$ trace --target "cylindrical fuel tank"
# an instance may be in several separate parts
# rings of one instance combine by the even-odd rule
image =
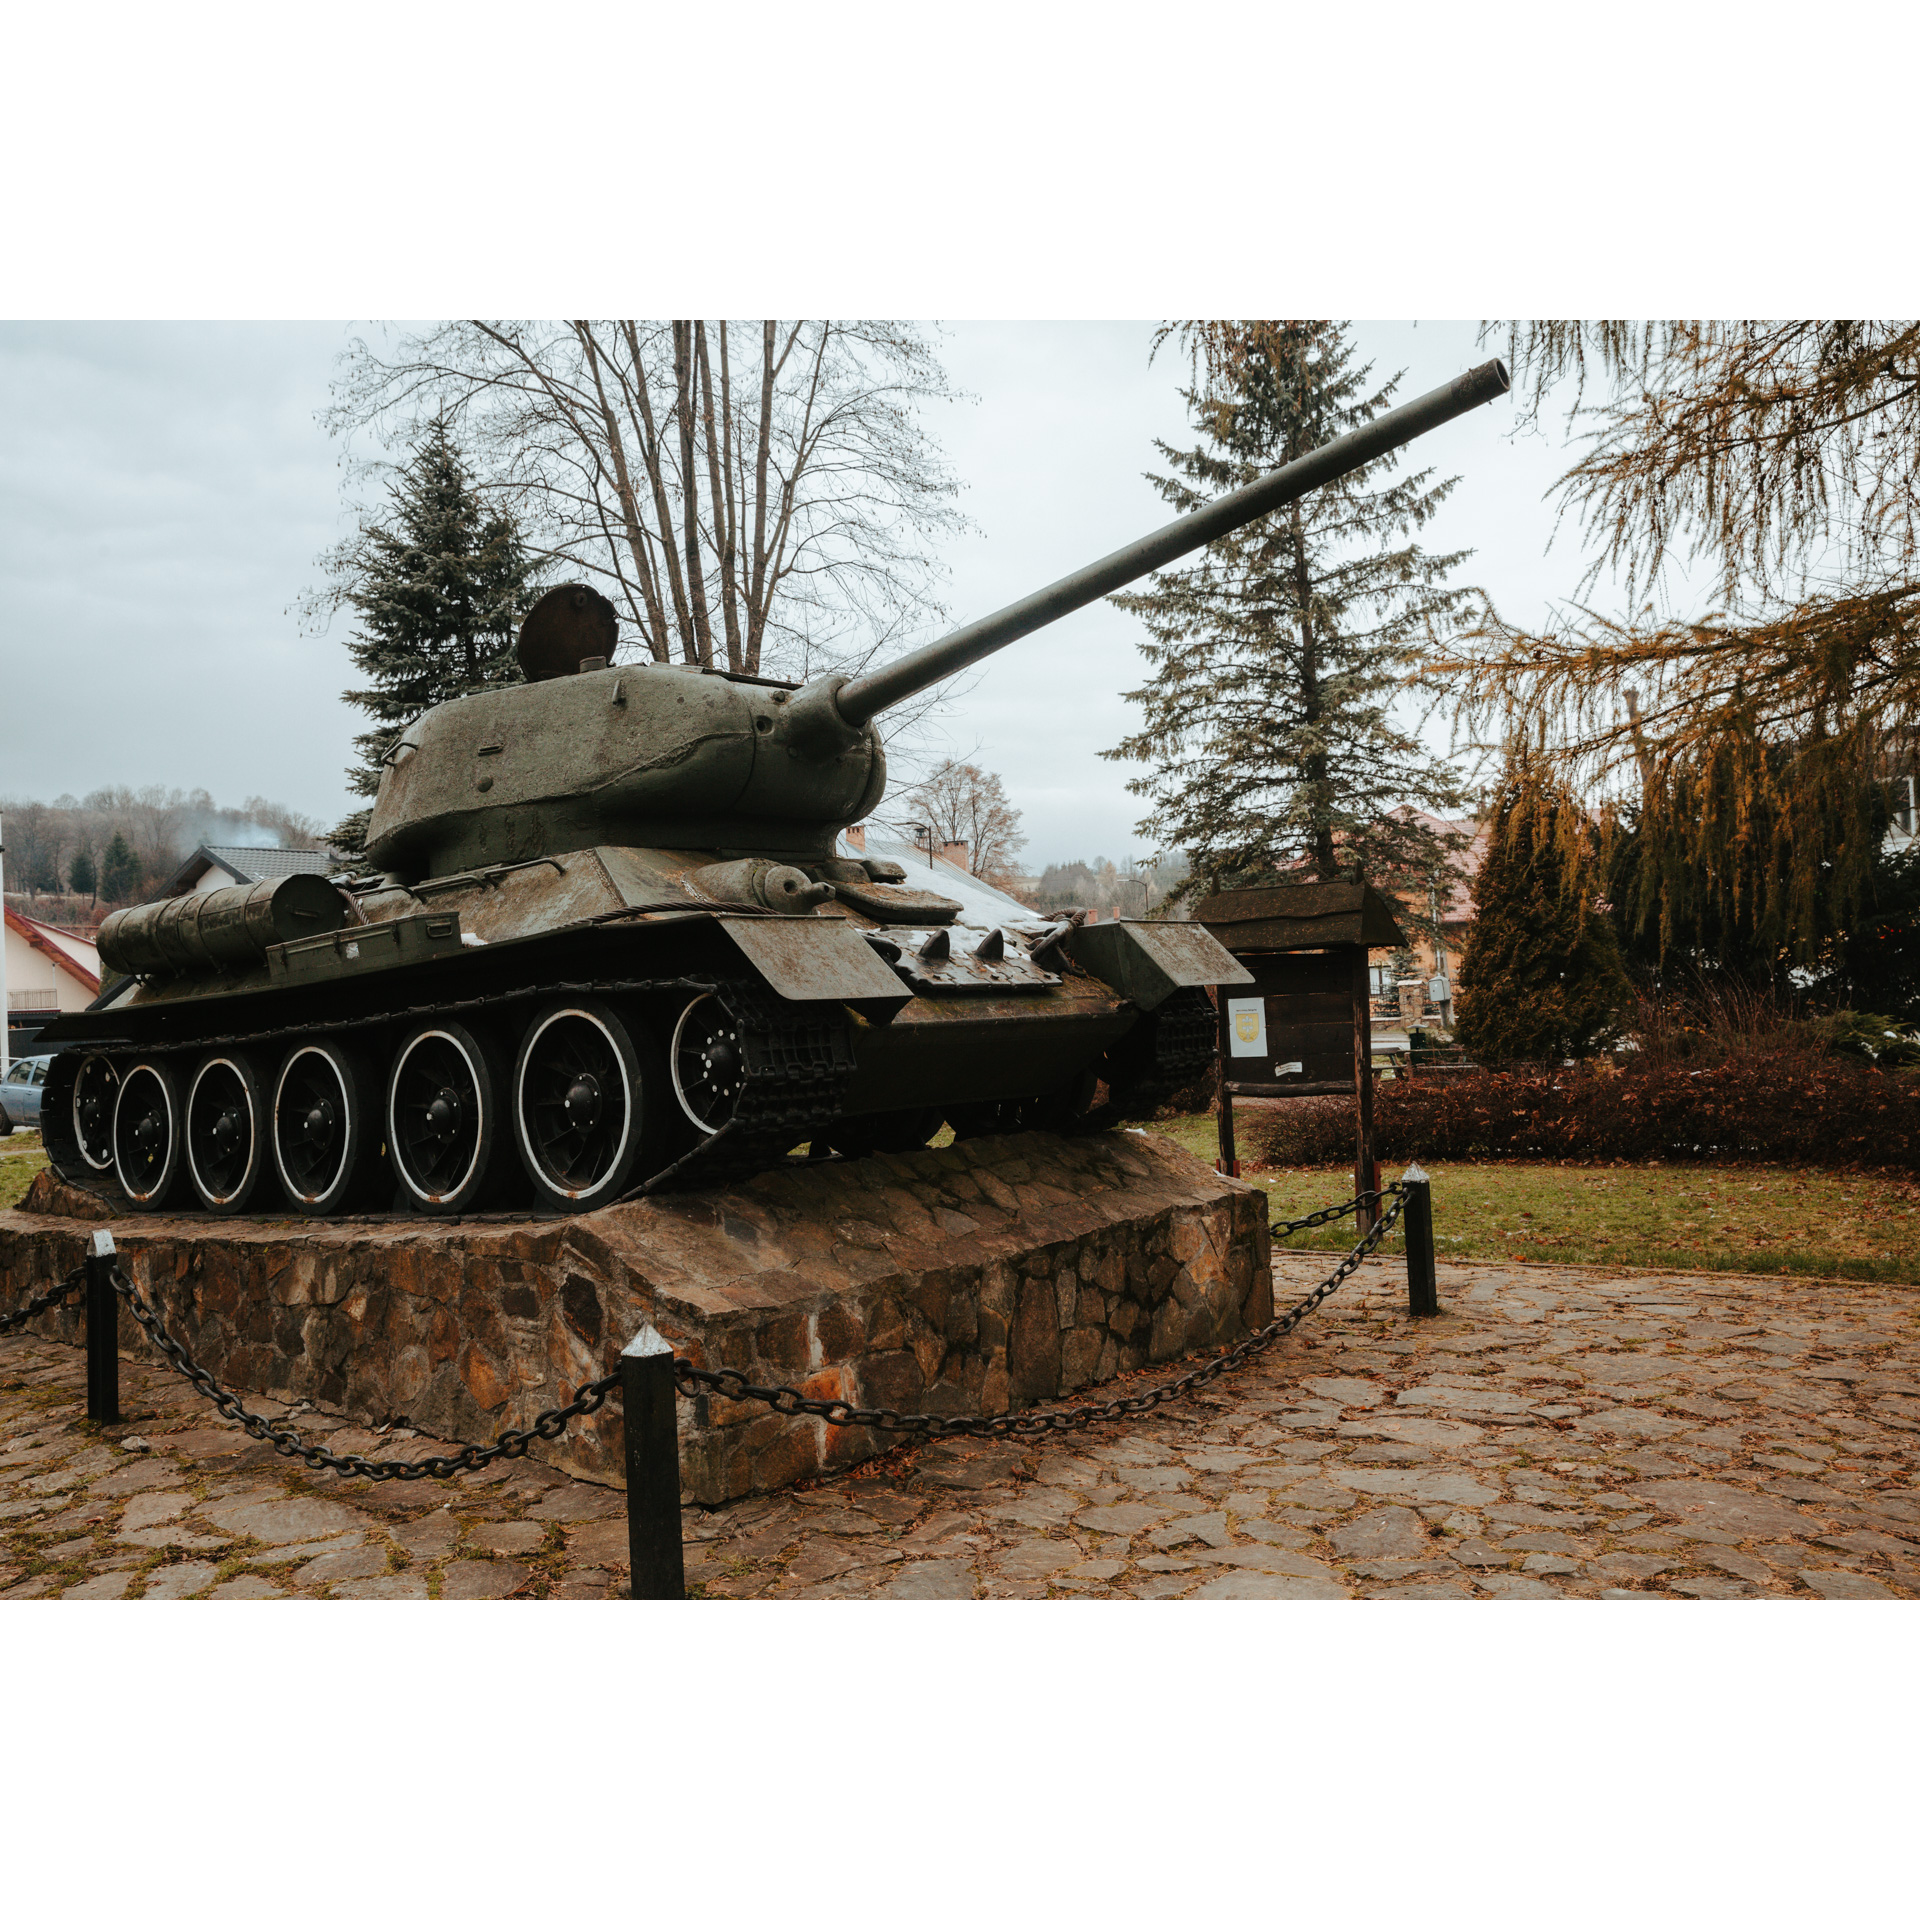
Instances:
[[[147,976],[210,973],[255,967],[269,947],[291,940],[334,932],[347,923],[351,911],[345,895],[318,874],[294,874],[255,883],[202,891],[119,911],[107,917],[98,934],[98,953],[105,964],[117,972]]]

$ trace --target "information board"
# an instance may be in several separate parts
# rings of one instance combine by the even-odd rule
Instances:
[[[1238,955],[1255,981],[1256,993],[1222,997],[1224,1078],[1235,1091],[1248,1096],[1282,1097],[1355,1091],[1355,1011],[1352,949]]]

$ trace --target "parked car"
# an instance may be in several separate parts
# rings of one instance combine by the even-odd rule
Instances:
[[[43,1088],[52,1054],[38,1054],[17,1058],[0,1084],[0,1137],[11,1133],[16,1124],[39,1129]]]

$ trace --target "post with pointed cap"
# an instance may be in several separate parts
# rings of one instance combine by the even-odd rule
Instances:
[[[111,1283],[117,1254],[111,1232],[101,1228],[92,1235],[91,1250],[84,1260],[86,1275],[86,1353],[88,1418],[106,1425],[119,1422],[117,1326],[118,1297]]]
[[[630,1563],[630,1599],[682,1599],[686,1598],[681,1523],[674,1349],[645,1319],[620,1357]]]
[[[1409,1165],[1402,1177],[1405,1190],[1404,1224],[1410,1317],[1429,1317],[1439,1314],[1430,1178],[1415,1162]]]

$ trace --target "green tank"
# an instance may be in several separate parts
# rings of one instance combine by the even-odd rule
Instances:
[[[112,982],[89,1009],[54,1022],[42,1135],[58,1174],[143,1211],[587,1210],[664,1185],[739,1180],[806,1143],[815,1155],[912,1149],[939,1131],[1082,1130],[1144,1116],[1211,1064],[1215,1019],[1206,989],[1249,977],[1199,923],[1049,920],[946,865],[922,869],[842,851],[843,837],[882,802],[887,768],[874,716],[986,655],[1505,391],[1506,371],[1495,361],[1008,608],[858,680],[835,674],[802,686],[715,671],[614,663],[615,612],[591,587],[558,587],[529,613],[518,646],[527,680],[432,708],[389,751],[366,844],[378,876],[338,883],[311,874],[193,894],[112,914],[98,939]]]

